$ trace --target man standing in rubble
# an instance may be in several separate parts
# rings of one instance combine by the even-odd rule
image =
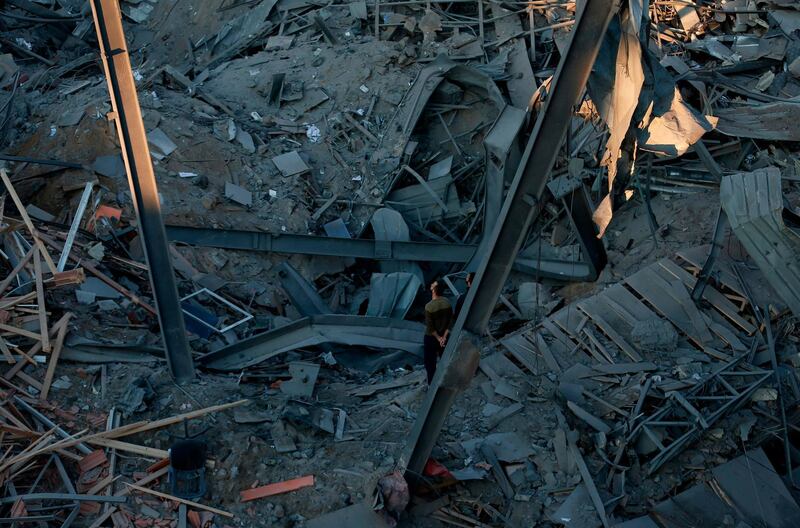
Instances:
[[[424,338],[424,363],[427,374],[427,380],[430,385],[435,373],[437,363],[443,352],[450,332],[450,327],[453,320],[453,311],[450,303],[444,296],[444,286],[436,279],[431,284],[430,288],[432,299],[425,307],[425,322],[426,326]]]

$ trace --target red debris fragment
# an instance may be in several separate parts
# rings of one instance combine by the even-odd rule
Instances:
[[[187,513],[187,519],[193,528],[201,528],[200,516],[198,512],[190,509]]]
[[[99,466],[106,464],[108,461],[104,450],[98,449],[83,457],[78,463],[81,474],[83,474]]]
[[[153,464],[146,469],[146,473],[153,473],[169,465],[169,458],[165,458]]]
[[[309,475],[303,477],[276,483],[270,484],[256,488],[244,490],[240,494],[240,501],[245,502],[279,494],[290,492],[306,487],[314,485],[314,475]]]
[[[429,457],[423,470],[423,475],[431,477],[442,477],[451,479],[455,478],[453,476],[446,467],[437,461]]]
[[[23,517],[27,517],[28,513],[24,502],[22,499],[18,499],[14,503],[11,509],[10,513],[10,517],[14,518]]]

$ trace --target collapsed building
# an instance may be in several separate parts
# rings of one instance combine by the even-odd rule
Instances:
[[[0,522],[14,526],[528,527],[793,527],[798,525],[800,362],[796,318],[800,311],[800,208],[800,9],[792,1],[429,1],[226,0],[190,3],[174,0],[9,0],[0,3],[0,400]],[[433,279],[448,285],[447,296],[463,302],[430,385],[422,366],[425,305]]]

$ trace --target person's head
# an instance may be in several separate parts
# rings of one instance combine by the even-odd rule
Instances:
[[[433,298],[437,298],[443,296],[445,289],[443,284],[438,280],[434,280],[430,286],[430,290]]]
[[[469,272],[466,276],[465,281],[467,285],[468,288],[471,287],[475,276],[475,272]]]

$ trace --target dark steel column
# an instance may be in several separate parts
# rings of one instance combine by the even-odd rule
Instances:
[[[193,361],[187,343],[183,317],[168,249],[164,226],[161,218],[159,196],[124,34],[118,0],[90,0],[113,111],[132,196],[139,223],[139,233],[142,239],[167,359],[171,373],[175,380],[182,383],[189,381],[194,377]]]
[[[477,364],[472,356],[476,351],[465,344],[469,341],[468,332],[479,334],[483,333],[526,235],[541,206],[540,200],[573,113],[573,108],[582,94],[609,23],[618,8],[618,0],[586,0],[572,30],[569,46],[562,57],[548,93],[548,100],[538,118],[503,206],[490,237],[474,280],[437,370],[426,399],[417,413],[417,419],[400,462],[407,480],[413,485],[424,468],[450,409],[463,383],[454,384],[447,381],[474,375]]]

